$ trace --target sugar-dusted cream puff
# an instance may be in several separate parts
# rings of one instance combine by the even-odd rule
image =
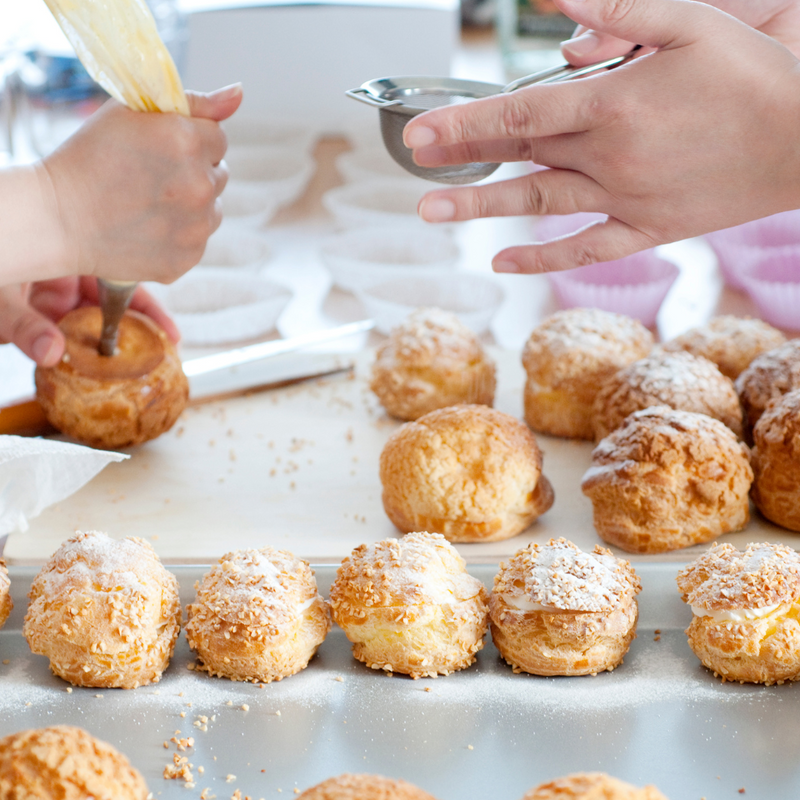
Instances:
[[[691,606],[694,617],[687,631],[689,645],[704,665],[724,680],[771,685],[800,678],[800,554],[787,546],[765,543],[749,544],[743,553],[725,542],[714,546],[678,573],[677,584],[683,600]]]
[[[188,621],[186,627],[187,642],[200,658],[199,669],[208,671],[211,675],[245,681],[271,682],[294,674],[305,668],[330,629],[329,607],[318,592],[314,574],[309,565],[289,552],[266,547],[227,553],[198,583],[196,601],[187,607]]]
[[[501,655],[516,671],[548,676],[559,675],[570,676],[592,674],[612,670],[621,663],[635,635],[638,612],[636,597],[641,588],[639,579],[628,562],[616,557],[608,550],[597,545],[592,553],[583,552],[571,542],[561,538],[542,545],[531,543],[501,564],[489,602],[491,636]]]
[[[355,774],[344,774],[327,780],[302,792],[297,800],[436,800],[432,796],[404,780],[387,778],[375,775]]]
[[[594,436],[592,403],[598,389],[606,379],[623,367],[647,355],[653,347],[653,335],[638,321],[626,316],[596,309],[576,308],[557,312],[543,321],[531,334],[523,351],[522,360],[527,376],[524,392],[525,421],[535,431],[556,436],[591,440]]]
[[[33,580],[29,594],[30,602],[22,631],[32,651],[50,658],[50,669],[58,676],[78,686],[132,688],[158,681],[169,663],[180,628],[181,615],[177,579],[164,568],[150,544],[141,538],[112,539],[105,534],[93,531],[80,533],[66,540]]]
[[[0,559],[0,628],[2,628],[8,618],[13,607],[13,602],[10,593],[10,582],[6,565],[4,560]]]
[[[110,745],[94,737],[81,728],[63,725],[22,731],[0,739],[0,800],[84,800],[92,798],[98,800],[143,800],[152,797],[142,776],[130,763],[127,758]]]
[[[666,800],[665,796],[654,786],[639,788],[611,777],[604,773],[578,773],[544,783],[526,793],[521,800]]]
[[[742,436],[742,412],[732,380],[723,375],[715,365],[706,359],[683,351],[666,352],[657,348],[647,357],[636,361],[612,375],[599,389],[594,400],[594,422],[595,438],[601,439],[622,425],[627,416],[635,411],[658,405],[664,405],[679,410],[702,413],[720,420],[738,436]]]
[[[474,333],[460,321],[456,315],[437,308],[421,308],[414,312],[401,324],[392,331],[388,339],[378,348],[372,370],[371,388],[390,415],[402,420],[414,420],[431,411],[460,403],[492,406],[495,392],[495,365]]]
[[[383,488],[383,506],[391,521],[403,532],[425,530],[440,533],[452,542],[472,542],[501,540],[517,535],[552,506],[554,495],[550,483],[542,474],[542,456],[534,436],[524,424],[510,415],[479,405],[461,405],[435,411],[401,427],[387,441],[380,458],[380,477]]]
[[[487,592],[481,582],[467,573],[464,561],[442,535],[417,531],[403,537],[357,547],[342,563],[330,591],[332,617],[353,644],[353,656],[371,668],[407,674],[414,678],[444,675],[467,667],[475,661],[475,655],[483,646],[488,623]]]
[[[658,553],[707,542],[722,534],[742,529],[749,520],[749,492],[753,477],[748,450],[723,423],[704,414],[674,410],[665,406],[654,406],[630,415],[623,426],[602,439],[592,454],[592,464],[582,479],[582,491],[592,500],[595,528],[602,539],[629,552],[640,553]]]

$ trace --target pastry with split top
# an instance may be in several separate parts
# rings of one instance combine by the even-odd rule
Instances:
[[[594,421],[595,437],[599,440],[621,426],[630,413],[654,406],[668,406],[673,409],[705,414],[721,421],[738,436],[742,436],[742,410],[732,381],[721,373],[715,364],[704,358],[683,351],[667,352],[657,348],[647,357],[636,361],[612,375],[599,389],[594,402]]]
[[[413,678],[442,676],[470,666],[481,648],[488,624],[487,593],[481,582],[467,573],[464,561],[444,537],[438,534],[415,532],[398,539],[388,539],[372,545],[360,545],[342,562],[330,592],[332,616],[352,643],[353,656],[371,668],[406,674]]]
[[[561,538],[542,545],[532,543],[501,564],[489,602],[491,636],[501,655],[516,671],[547,676],[595,675],[602,671],[609,671],[620,665],[636,634],[638,611],[636,596],[641,588],[640,581],[628,562],[616,557],[608,550],[597,545],[592,553],[583,552],[571,542]]]
[[[103,533],[93,531],[78,533],[63,543],[34,579],[29,594],[30,602],[22,631],[33,653],[48,656],[53,673],[77,686],[132,688],[158,681],[169,663],[180,628],[181,614],[177,580],[164,567],[150,544],[141,538],[112,539]]]
[[[305,668],[330,629],[328,605],[318,592],[314,573],[307,563],[289,552],[266,547],[228,553],[206,574],[197,586],[197,599],[187,607],[188,621],[186,625],[187,642],[200,658],[199,668],[213,675],[234,680],[268,683],[294,674]]]
[[[476,335],[458,320],[457,315],[435,308],[420,308],[391,332],[390,336],[378,349],[372,369],[371,388],[390,415],[401,420],[414,420],[433,410],[461,403],[492,406],[495,392],[495,363],[485,352]]]
[[[544,783],[526,793],[521,800],[667,800],[653,785],[639,788],[602,773],[578,773]]]
[[[111,746],[78,727],[59,725],[22,731],[0,739],[0,800],[129,800],[145,800],[151,796],[143,777],[130,763],[128,759]]]
[[[753,477],[748,450],[724,424],[703,414],[674,410],[665,406],[655,406],[629,415],[624,425],[599,442],[592,454],[592,464],[583,477],[581,490],[592,500],[595,528],[604,541],[634,553],[659,553],[710,541],[722,534],[742,529],[749,520],[749,492]]]
[[[554,497],[552,486],[542,474],[542,456],[533,433],[523,423],[507,414],[483,406],[461,405],[435,411],[402,426],[387,441],[379,459],[384,509],[395,526],[404,532],[424,530],[440,533],[453,542],[495,541],[515,536],[551,507]]]
[[[83,307],[69,312],[58,325],[66,337],[65,353],[60,362],[52,367],[37,367],[35,374],[37,397],[50,424],[67,435],[91,447],[111,449],[137,445],[157,437],[169,429],[181,414],[188,400],[188,382],[174,347],[165,334],[151,319],[142,314],[127,310],[120,323],[117,351],[113,356],[101,356],[97,350],[102,326],[102,313],[98,307]]]
[[[800,679],[800,554],[787,546],[767,543],[749,544],[743,553],[725,542],[717,544],[678,573],[677,584],[683,600],[691,606],[694,617],[687,631],[689,645],[703,664],[724,680],[771,685]]]
[[[13,602],[10,595],[10,581],[8,575],[8,571],[4,560],[0,558],[0,628],[2,628],[8,618],[13,607]]]
[[[306,790],[299,796],[298,800],[436,800],[432,796],[403,780],[386,778],[381,776],[358,774],[345,774],[329,779]]]
[[[594,436],[592,403],[600,385],[619,369],[647,355],[653,347],[653,335],[638,321],[626,316],[596,309],[575,308],[558,312],[543,321],[531,334],[523,351],[522,360],[527,376],[524,392],[525,421],[535,431],[556,436],[592,440]]]

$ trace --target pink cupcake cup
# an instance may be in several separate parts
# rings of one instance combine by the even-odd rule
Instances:
[[[800,331],[800,244],[763,250],[741,271],[740,275],[743,286],[758,308],[760,316],[771,325],[793,331]]]

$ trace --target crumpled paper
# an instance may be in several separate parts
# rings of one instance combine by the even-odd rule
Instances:
[[[95,476],[109,463],[123,461],[130,456],[118,453],[96,450],[83,446],[52,440],[5,435],[0,437],[0,543],[8,534],[27,531],[29,520],[36,517],[46,508],[70,496]]]

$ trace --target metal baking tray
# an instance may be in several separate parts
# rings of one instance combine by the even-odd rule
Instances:
[[[636,564],[643,583],[638,634],[622,667],[596,677],[545,678],[513,674],[489,641],[472,668],[435,680],[388,676],[357,663],[341,630],[334,628],[305,672],[263,687],[207,677],[186,668],[194,662],[182,633],[171,665],[159,684],[132,690],[73,689],[49,673],[46,659],[31,654],[21,633],[28,589],[36,569],[19,567],[10,569],[15,608],[0,637],[0,736],[27,728],[63,723],[78,725],[119,748],[144,775],[156,799],[213,797],[230,799],[237,790],[253,799],[291,795],[342,772],[363,772],[407,779],[442,800],[519,800],[527,790],[547,779],[581,770],[602,770],[637,785],[654,784],[672,800],[719,800],[742,797],[781,800],[800,797],[800,759],[797,755],[797,721],[800,717],[800,685],[764,687],[722,683],[701,666],[688,647],[683,631],[692,616],[677,595],[674,579],[680,564]],[[194,747],[178,754],[194,765],[195,787],[162,777],[176,750],[171,737],[194,737]],[[197,566],[171,568],[179,579],[184,603],[193,599],[193,584],[206,570]],[[470,565],[469,571],[490,587],[498,567],[494,565]],[[326,596],[336,567],[316,567],[321,592]],[[207,716],[207,732],[194,726]]]

